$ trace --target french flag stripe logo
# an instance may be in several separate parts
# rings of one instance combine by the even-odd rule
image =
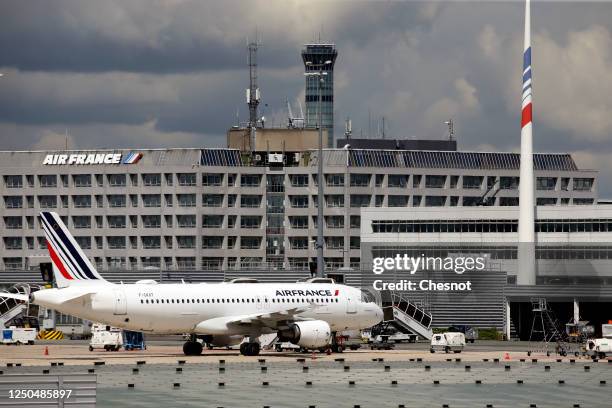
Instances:
[[[99,279],[99,276],[85,255],[68,232],[65,226],[57,214],[46,212],[41,212],[41,219],[47,238],[48,248],[50,256],[52,260],[62,275],[67,279]]]
[[[532,87],[531,85],[532,81],[531,58],[531,48],[530,46],[524,51],[523,66],[524,69],[523,74],[523,86],[522,103],[521,124],[521,128],[523,128],[532,122]]]
[[[144,155],[141,153],[137,153],[131,152],[126,155],[126,156],[123,160],[123,164],[134,164],[138,162],[142,157]]]

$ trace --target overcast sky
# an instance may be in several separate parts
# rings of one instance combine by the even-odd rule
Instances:
[[[248,84],[245,39],[260,35],[259,80],[265,117],[279,125],[286,122],[286,97],[296,105],[304,96],[304,81],[300,51],[303,44],[319,38],[336,44],[339,54],[336,64],[335,89],[336,134],[341,134],[345,117],[352,118],[354,135],[375,135],[379,117],[385,116],[388,137],[443,138],[446,130],[443,120],[453,117],[461,150],[518,151],[520,136],[520,99],[522,60],[523,2],[449,2],[270,0],[261,1],[105,0],[3,0],[0,4],[0,98],[0,150],[63,148],[67,131],[70,148],[224,146],[226,128],[248,117],[243,93]],[[612,198],[612,2],[554,2],[534,1],[532,5],[533,43],[534,141],[536,151],[573,152],[580,167],[601,169],[600,194]]]

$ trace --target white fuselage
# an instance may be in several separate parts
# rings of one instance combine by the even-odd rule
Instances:
[[[294,309],[300,310],[296,315],[288,315],[288,321],[311,320],[322,320],[328,323],[333,331],[360,329],[372,326],[382,320],[382,312],[378,305],[361,301],[361,290],[339,284],[319,283],[271,284],[263,283],[221,283],[217,284],[108,284],[71,286],[63,289],[46,289],[33,293],[33,303],[57,310],[63,313],[132,330],[161,333],[228,334],[258,335],[275,331],[265,324],[225,324],[229,321],[248,317],[255,321],[259,317]]]

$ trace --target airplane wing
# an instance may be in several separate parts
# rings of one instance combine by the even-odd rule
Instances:
[[[287,328],[289,324],[295,321],[306,320],[298,316],[298,315],[317,306],[314,304],[277,311],[268,311],[260,313],[246,315],[230,316],[215,318],[203,321],[195,326],[195,331],[208,334],[224,334],[240,328],[267,328],[276,330],[280,329]]]
[[[9,298],[22,301],[27,301],[29,300],[29,296],[24,294],[19,294],[3,292],[0,292],[0,297],[7,298]]]

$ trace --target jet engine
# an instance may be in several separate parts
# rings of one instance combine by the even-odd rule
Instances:
[[[314,349],[324,347],[331,343],[331,328],[327,322],[320,320],[315,320],[313,321],[307,321],[292,323],[287,329],[279,330],[278,337],[281,342],[286,341],[308,349]]]
[[[205,343],[206,343],[216,347],[226,347],[233,346],[239,344],[243,340],[244,336],[216,335],[206,335],[201,337]]]

